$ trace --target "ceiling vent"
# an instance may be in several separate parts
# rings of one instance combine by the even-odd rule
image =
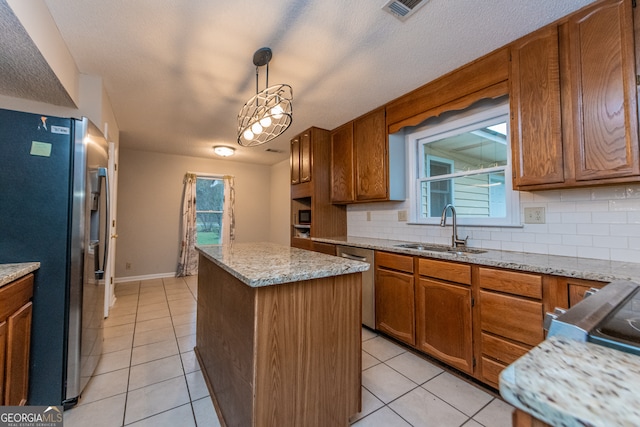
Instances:
[[[267,152],[276,153],[284,153],[284,150],[269,148],[268,148],[264,150]]]
[[[394,16],[403,22],[407,19],[413,14],[422,6],[428,2],[428,0],[390,0],[381,8]]]

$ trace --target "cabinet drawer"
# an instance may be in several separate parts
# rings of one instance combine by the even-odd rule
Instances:
[[[482,353],[505,364],[510,364],[530,350],[530,348],[523,345],[521,345],[487,334],[483,332],[481,338]]]
[[[467,265],[444,261],[440,261],[429,259],[424,259],[420,258],[419,261],[418,270],[420,275],[427,276],[458,283],[467,284],[471,284],[471,266]]]
[[[482,330],[533,346],[544,340],[543,327],[543,316],[542,303],[515,297],[480,290],[480,306],[481,326]]]
[[[413,273],[414,270],[413,257],[409,256],[401,255],[394,254],[386,252],[375,252],[375,263],[377,267],[387,268],[401,271],[409,273]]]
[[[479,268],[479,283],[481,288],[494,290],[538,299],[542,299],[542,276],[533,274],[507,271],[488,268]]]
[[[505,369],[507,365],[500,363],[484,357],[482,357],[481,365],[482,373],[482,379],[490,385],[496,388],[499,388],[499,376],[503,369]]]
[[[0,322],[5,320],[12,314],[30,300],[33,294],[33,286],[34,274],[29,274],[17,280],[0,288]]]

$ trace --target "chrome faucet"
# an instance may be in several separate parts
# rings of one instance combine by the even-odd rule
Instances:
[[[446,217],[447,209],[451,209],[452,215],[453,224],[452,231],[452,248],[455,248],[459,246],[466,246],[468,238],[468,236],[463,239],[459,239],[457,233],[457,227],[456,210],[452,204],[448,204],[443,208],[440,224],[441,227],[444,227],[446,224]]]

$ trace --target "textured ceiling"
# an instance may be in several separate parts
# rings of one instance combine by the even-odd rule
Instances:
[[[289,138],[311,126],[331,129],[587,4],[593,0],[431,0],[404,23],[382,10],[385,0],[237,0],[233,1],[209,0],[45,0],[81,72],[101,76],[121,131],[121,147],[212,158],[212,145],[221,144],[236,146],[239,152],[233,160],[272,164],[288,158]],[[255,68],[252,63],[253,52],[264,45],[273,48],[273,58],[270,64],[270,84],[287,83],[293,87],[293,126],[273,142],[253,148],[239,147],[236,142],[237,112],[255,92]],[[283,150],[281,154],[265,152],[267,148]]]
[[[51,104],[68,107],[75,107],[74,103],[55,74],[7,4],[5,0],[0,0],[0,93],[9,96],[45,102]]]

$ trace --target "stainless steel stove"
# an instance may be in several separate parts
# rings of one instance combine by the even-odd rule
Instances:
[[[583,342],[588,341],[633,354],[640,355],[640,285],[636,283],[627,281],[617,281],[609,284],[600,290],[591,292],[589,296],[569,310],[556,309],[555,313],[547,313],[544,326],[548,328],[548,337],[555,336],[564,336]]]

